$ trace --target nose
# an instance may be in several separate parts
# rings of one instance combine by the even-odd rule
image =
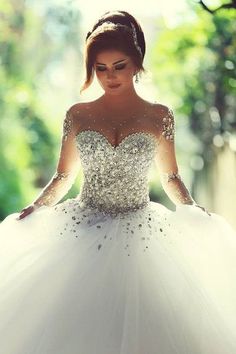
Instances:
[[[112,78],[116,75],[113,74],[115,74],[115,70],[113,69],[109,70],[107,70],[107,78],[110,79],[108,78]]]

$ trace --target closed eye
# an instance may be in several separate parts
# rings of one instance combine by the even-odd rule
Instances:
[[[122,65],[118,65],[114,68],[117,70],[121,70],[125,68],[126,66],[126,64],[120,64]],[[105,71],[106,69],[107,68],[96,66],[98,67],[96,67],[98,71]]]

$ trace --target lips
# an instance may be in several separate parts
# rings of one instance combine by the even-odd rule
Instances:
[[[109,88],[115,88],[120,86],[120,84],[115,84],[111,85],[108,85]]]

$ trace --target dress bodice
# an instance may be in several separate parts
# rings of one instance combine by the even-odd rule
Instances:
[[[118,146],[113,146],[103,134],[94,130],[82,130],[76,136],[76,143],[78,148],[83,169],[83,181],[78,199],[81,207],[86,207],[95,208],[106,213],[113,214],[138,209],[144,207],[150,201],[148,184],[149,178],[149,171],[152,164],[157,146],[157,138],[153,133],[145,132],[138,132],[132,133],[122,139]]]

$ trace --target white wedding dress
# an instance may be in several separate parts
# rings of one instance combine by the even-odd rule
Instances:
[[[236,233],[223,217],[214,213],[208,214],[196,206],[179,204],[173,212],[160,203],[150,201],[148,185],[150,170],[158,144],[154,135],[144,131],[132,133],[123,138],[118,146],[113,146],[101,132],[87,129],[75,135],[75,144],[80,154],[84,179],[79,196],[54,205],[43,205],[31,214],[21,220],[17,220],[19,213],[9,214],[0,225],[0,354],[236,354]],[[50,190],[50,198],[55,195]]]

